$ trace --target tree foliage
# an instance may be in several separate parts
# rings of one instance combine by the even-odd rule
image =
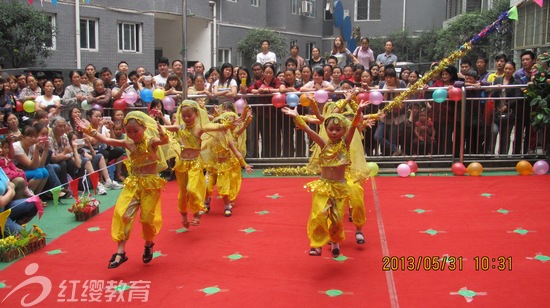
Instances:
[[[280,34],[268,29],[254,29],[249,31],[247,35],[241,39],[238,45],[238,50],[241,51],[243,59],[243,64],[249,67],[255,62],[256,56],[261,50],[261,40],[269,40],[270,44],[270,51],[274,52],[277,56],[278,63],[284,62],[289,53],[286,38],[280,35]]]
[[[0,41],[0,61],[7,67],[15,67],[31,66],[39,62],[48,57],[51,53],[47,46],[50,42],[54,33],[49,18],[26,3],[11,0],[9,1],[0,1]]]

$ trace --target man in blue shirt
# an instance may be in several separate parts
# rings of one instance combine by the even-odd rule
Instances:
[[[377,62],[379,66],[393,65],[395,66],[397,62],[397,57],[396,55],[392,53],[393,47],[393,43],[390,39],[385,43],[384,50],[385,48],[385,53],[379,54],[376,59],[376,63]]]

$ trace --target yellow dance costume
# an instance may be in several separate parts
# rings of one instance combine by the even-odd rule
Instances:
[[[155,150],[150,143],[151,138],[158,136],[156,121],[141,111],[132,111],[125,116],[124,125],[129,119],[134,119],[140,124],[146,127],[143,139],[135,144],[136,148],[131,152],[127,150],[128,158],[125,162],[129,175],[124,182],[124,186],[115,205],[111,231],[112,239],[116,242],[127,241],[130,236],[136,214],[140,210],[140,221],[142,225],[142,238],[152,242],[162,227],[161,204],[161,191],[164,187],[166,181],[160,177],[158,173],[167,168],[166,160],[174,154],[168,146],[158,146]],[[140,173],[143,169],[150,170],[155,173]]]

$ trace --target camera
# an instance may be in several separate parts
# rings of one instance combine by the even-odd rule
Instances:
[[[151,76],[144,76],[144,80],[149,81],[151,81],[153,77]]]
[[[43,142],[41,143],[48,142],[48,137],[46,136],[41,136],[39,137],[38,138],[38,142]]]
[[[85,145],[85,143],[84,139],[76,139],[75,142],[76,145],[81,146]]]
[[[132,82],[128,82],[128,86],[129,85],[131,86],[135,84]]]

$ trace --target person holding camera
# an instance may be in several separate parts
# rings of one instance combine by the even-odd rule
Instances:
[[[115,76],[116,81],[116,85],[112,90],[112,97],[113,101],[123,98],[124,94],[124,93],[133,92],[137,93],[133,86],[133,82],[129,82],[127,74],[123,72],[118,72]]]

